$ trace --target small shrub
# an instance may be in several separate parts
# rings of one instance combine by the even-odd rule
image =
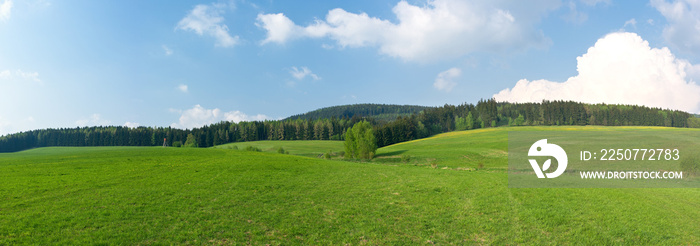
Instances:
[[[411,156],[407,155],[402,155],[401,158],[401,162],[406,163],[410,162],[411,160]]]
[[[285,150],[281,147],[279,148],[278,148],[277,152],[280,154],[284,154],[285,152]]]
[[[289,151],[284,151],[286,152],[284,153],[288,155],[289,153]]]
[[[239,149],[238,146],[234,145],[233,147],[232,145],[232,149],[237,150]]]
[[[262,152],[263,151],[259,148],[251,146],[247,146],[245,150],[248,151],[258,152]]]
[[[331,157],[330,153],[327,152],[323,155],[324,159],[331,159]]]
[[[172,144],[173,147],[180,147],[182,146],[182,142],[180,141],[174,141]]]

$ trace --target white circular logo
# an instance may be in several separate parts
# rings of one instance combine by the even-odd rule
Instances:
[[[542,139],[535,142],[530,148],[528,152],[528,156],[549,156],[553,157],[557,160],[558,164],[557,168],[554,172],[548,173],[542,173],[547,170],[548,170],[551,164],[551,159],[546,160],[543,164],[541,168],[540,167],[535,159],[528,159],[535,172],[538,178],[555,178],[563,174],[567,166],[568,160],[566,152],[559,146],[555,144],[548,144],[546,139]]]

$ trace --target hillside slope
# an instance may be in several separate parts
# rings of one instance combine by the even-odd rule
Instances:
[[[410,156],[412,164],[429,166],[433,164],[439,167],[460,168],[467,168],[474,169],[480,167],[505,171],[507,167],[508,137],[508,131],[696,131],[700,132],[700,129],[642,126],[622,126],[618,127],[602,126],[526,126],[522,127],[506,127],[490,128],[462,131],[456,131],[434,135],[426,138],[403,142],[378,149],[375,161],[379,162],[396,163],[401,162],[401,156]]]

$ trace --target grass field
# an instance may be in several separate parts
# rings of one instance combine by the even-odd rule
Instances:
[[[271,245],[308,244],[397,245],[442,244],[520,244],[543,245],[568,244],[687,245],[700,244],[700,189],[508,189],[505,169],[507,165],[506,138],[509,127],[442,134],[425,139],[385,147],[378,151],[378,158],[371,162],[349,162],[263,152],[211,148],[207,149],[114,147],[76,148],[44,148],[9,154],[0,154],[0,235],[0,244],[207,244],[216,245],[239,244]],[[303,141],[276,146],[272,143],[263,149],[283,147],[292,153],[292,144],[299,144],[296,154],[301,155],[328,152],[326,143],[316,143],[303,147]],[[590,127],[559,128],[553,127],[541,128],[531,127],[517,130],[586,130]],[[402,154],[413,157],[406,163],[400,161]],[[613,131],[642,128],[604,128]],[[326,147],[315,152],[313,145]],[[239,143],[240,148],[253,143]]]
[[[215,146],[214,148],[227,149],[238,148],[239,150],[243,150],[249,146],[259,148],[264,152],[277,153],[278,149],[281,147],[290,154],[311,157],[318,157],[328,152],[337,153],[344,150],[344,141],[338,141],[309,140],[307,140],[309,141],[258,141],[233,143]]]

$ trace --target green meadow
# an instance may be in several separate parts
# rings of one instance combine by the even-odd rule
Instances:
[[[495,128],[447,133],[381,148],[372,162],[345,161],[338,157],[327,160],[316,156],[331,151],[343,151],[342,141],[265,141],[238,143],[209,148],[116,147],[42,148],[0,155],[0,245],[29,244],[41,245],[54,244],[193,244],[216,245],[246,244],[261,245],[433,245],[458,245],[517,244],[540,245],[580,244],[611,245],[700,245],[700,189],[563,189],[508,189],[507,165],[508,131],[570,130],[575,131],[678,130],[674,128],[622,127],[588,127],[541,127]],[[245,151],[247,146],[259,147],[263,152]],[[289,151],[289,155],[275,153],[281,147]]]
[[[214,148],[225,149],[234,149],[245,150],[248,146],[258,148],[263,152],[276,153],[281,148],[293,155],[296,155],[312,157],[317,157],[326,153],[337,153],[344,150],[344,141],[338,141],[310,140],[302,141],[260,141],[242,142],[232,143],[215,146]]]

